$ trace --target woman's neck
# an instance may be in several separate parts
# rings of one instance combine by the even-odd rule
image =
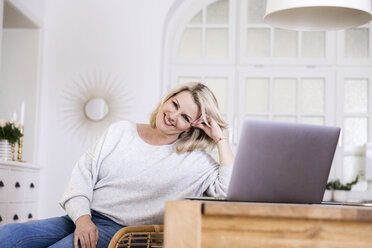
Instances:
[[[165,135],[158,130],[157,128],[153,128],[148,124],[136,124],[137,131],[141,139],[142,139],[147,143],[153,145],[165,145],[174,143],[178,138],[178,136],[169,136]]]

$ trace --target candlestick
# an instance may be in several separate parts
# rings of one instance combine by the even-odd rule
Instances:
[[[25,162],[22,159],[22,155],[23,141],[23,137],[20,137],[18,141],[18,155],[17,160],[20,162]],[[23,125],[21,128],[21,132],[23,135]]]
[[[11,154],[12,152],[11,156],[11,160],[14,161],[15,161],[15,143],[11,145]]]

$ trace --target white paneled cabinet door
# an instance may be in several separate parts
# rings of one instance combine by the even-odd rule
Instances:
[[[334,111],[335,107],[333,95],[330,93],[335,91],[334,74],[329,70],[313,68],[296,69],[295,71],[285,70],[281,68],[262,68],[250,71],[241,70],[239,74],[239,102],[238,106],[239,112],[239,128],[240,130],[243,118],[252,118],[270,120],[318,125],[332,125],[335,121]],[[340,156],[337,152],[334,162],[341,160],[336,158]],[[334,165],[331,174],[336,170]]]
[[[323,125],[331,125],[334,120],[334,116],[333,111],[334,107],[333,98],[328,96],[329,91],[335,90],[334,77],[332,73],[327,70],[321,69],[301,69],[291,72],[279,69],[267,69],[263,68],[259,70],[249,71],[241,71],[239,81],[239,112],[240,120],[247,117],[273,120]]]
[[[372,116],[372,103],[371,99],[372,93],[372,70],[368,69],[345,69],[338,72],[338,100],[337,121],[343,130],[342,137],[342,150],[343,166],[338,173],[338,176],[346,182],[353,181],[358,174],[359,176],[359,183],[353,188],[356,190],[366,190],[368,185],[368,184],[365,178],[365,149],[366,143],[372,139]]]
[[[233,63],[234,48],[233,44],[235,39],[235,26],[231,24],[234,22],[233,14],[235,6],[234,1],[224,0],[220,0],[203,7],[187,22],[183,29],[178,30],[175,43],[177,44],[173,50],[172,57],[172,64],[200,64],[204,63],[211,64],[220,64]]]
[[[372,51],[371,53],[372,45],[372,34],[371,30],[372,24],[371,23],[363,25],[362,26],[341,31],[337,33],[338,39],[338,49],[337,54],[338,64],[344,66],[352,65],[355,66],[363,66],[372,64]]]

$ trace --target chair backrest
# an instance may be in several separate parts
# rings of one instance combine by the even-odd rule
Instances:
[[[110,243],[108,248],[128,247],[137,248],[159,248],[163,247],[163,239],[164,225],[144,225],[142,226],[133,226],[125,227],[121,229],[115,234]]]

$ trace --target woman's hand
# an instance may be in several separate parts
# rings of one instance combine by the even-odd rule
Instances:
[[[206,134],[216,142],[221,138],[224,139],[224,135],[220,127],[216,121],[212,118],[210,116],[206,116],[209,125],[207,125],[204,121],[202,117],[201,117],[190,124],[194,127],[202,129]]]
[[[219,156],[219,161],[221,166],[229,165],[233,165],[234,163],[234,155],[231,150],[228,140],[225,138],[223,133],[220,127],[216,121],[212,118],[208,116],[207,117],[208,125],[206,124],[202,118],[200,118],[192,123],[191,125],[194,127],[202,129],[205,133],[217,143],[217,147]]]
[[[80,241],[81,248],[95,248],[99,238],[99,235],[98,230],[96,226],[91,220],[91,216],[87,215],[84,215],[79,217],[76,221],[76,228],[74,234],[74,248],[78,248],[78,242]]]

